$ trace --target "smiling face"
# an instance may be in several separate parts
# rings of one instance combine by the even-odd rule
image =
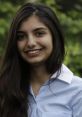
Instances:
[[[33,65],[36,64],[43,63],[48,59],[52,52],[53,48],[52,40],[52,36],[50,31],[48,27],[43,23],[40,21],[38,17],[33,15],[33,16],[30,17],[21,24],[19,30],[17,32],[17,46],[20,54],[24,60]]]

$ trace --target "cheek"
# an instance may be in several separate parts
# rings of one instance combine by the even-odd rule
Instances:
[[[17,46],[19,51],[23,50],[24,46],[25,46],[25,42],[17,42]]]
[[[47,49],[50,55],[52,53],[53,49],[53,42],[51,41],[50,40],[47,46],[49,48]]]
[[[47,46],[50,50],[51,52],[53,49],[53,43],[52,38],[50,38],[46,41],[47,45]]]
[[[17,45],[18,51],[22,50],[21,49],[21,46],[18,42]]]

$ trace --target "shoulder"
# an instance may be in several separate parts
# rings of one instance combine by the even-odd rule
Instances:
[[[81,117],[82,113],[82,78],[79,77],[74,75],[71,83],[71,86],[73,90],[72,94],[73,92],[73,98],[72,96],[71,103],[70,104],[73,110],[73,114],[75,115],[78,114],[80,115],[77,117]],[[79,109],[78,110],[78,108],[79,108]]]
[[[73,76],[73,81],[75,82],[82,83],[82,78],[78,76],[74,75]]]
[[[82,78],[80,78],[80,77],[75,75],[68,67],[63,64],[61,68],[61,72],[57,79],[57,84],[55,84],[62,88],[63,87],[64,88],[65,86],[65,90],[67,87],[67,89],[75,91],[74,90],[76,91],[74,92],[78,92],[78,90],[82,90]],[[53,74],[51,78],[54,79],[55,79],[56,75],[56,74],[57,73]],[[55,82],[54,81],[54,83],[55,83]],[[59,85],[60,84],[62,85]]]
[[[75,75],[67,66],[63,65],[62,64],[61,73],[58,79],[63,82],[63,84],[67,84],[67,88],[68,86],[69,88],[70,89],[74,90],[78,92],[80,89],[82,92],[82,78],[78,76]],[[66,85],[65,85],[65,86],[66,86]]]
[[[82,92],[82,78],[81,78],[78,76],[73,75],[72,81],[71,84],[73,86],[78,90],[81,90]]]

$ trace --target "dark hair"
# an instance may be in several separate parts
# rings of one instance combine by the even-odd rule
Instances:
[[[55,14],[50,8],[46,6],[41,4],[28,3],[24,5],[18,10],[18,11],[15,17],[12,22],[9,33],[8,38],[8,42],[4,58],[0,73],[0,117],[27,117],[28,103],[29,84],[30,78],[30,65],[23,60],[19,54],[18,51],[16,43],[17,41],[17,31],[19,28],[21,23],[29,17],[34,14],[35,15],[49,28],[52,34],[53,40],[53,51],[51,55],[46,62],[46,68],[49,73],[52,74],[55,72],[60,70],[62,63],[64,59],[65,50],[64,47],[64,39],[63,34],[61,30],[61,27],[56,15]]]

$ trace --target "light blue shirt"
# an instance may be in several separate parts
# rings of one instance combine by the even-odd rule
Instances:
[[[29,100],[29,104],[28,117],[82,117],[82,79],[76,76],[74,76],[72,72],[64,65],[62,65],[61,72],[61,73],[58,78],[54,80],[56,73],[52,75],[51,80],[52,81],[54,82],[50,82],[52,83],[47,85],[45,82],[46,85],[43,85],[40,89],[38,94],[35,98],[35,96],[31,87],[30,91]]]

